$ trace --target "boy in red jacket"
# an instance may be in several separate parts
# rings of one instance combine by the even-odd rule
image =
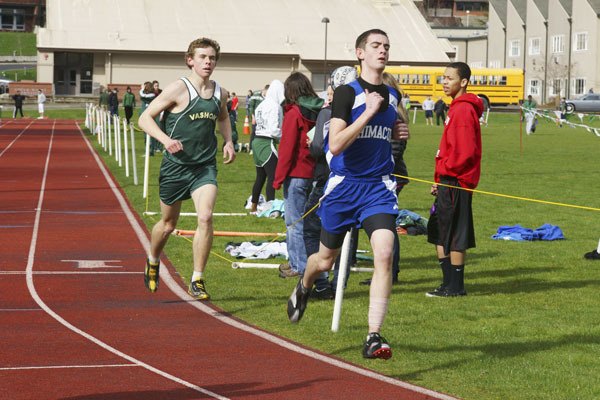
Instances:
[[[472,192],[464,189],[476,189],[480,176],[481,148],[481,134],[479,120],[483,112],[483,104],[480,98],[466,91],[471,74],[469,66],[462,62],[448,64],[443,77],[443,89],[445,94],[453,98],[449,110],[439,148],[435,160],[435,183],[431,190],[432,195],[436,196],[428,226],[428,241],[436,246],[438,259],[443,275],[442,284],[434,290],[425,294],[429,297],[453,297],[467,295],[464,286],[464,267],[467,249],[475,247],[475,240],[472,211]]]

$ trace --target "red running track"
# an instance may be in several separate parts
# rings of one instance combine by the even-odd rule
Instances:
[[[151,296],[143,286],[140,262],[149,244],[147,232],[83,134],[73,121],[9,120],[0,127],[0,245],[3,250],[0,260],[0,399],[138,400],[169,399],[305,399],[319,397],[338,399],[447,399],[451,397],[393,379],[320,353],[250,326],[231,317],[209,304],[193,301],[170,264],[161,269],[161,290]],[[291,365],[294,373],[284,375]]]

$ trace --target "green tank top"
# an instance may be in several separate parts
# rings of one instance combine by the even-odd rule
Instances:
[[[175,163],[183,165],[201,165],[216,164],[217,141],[215,133],[216,122],[221,109],[221,87],[214,81],[215,86],[213,97],[207,100],[202,98],[192,84],[187,78],[181,78],[188,90],[190,99],[188,105],[182,112],[174,113],[165,111],[163,117],[163,128],[166,134],[173,139],[181,141],[183,150],[174,154],[164,151],[164,157]]]

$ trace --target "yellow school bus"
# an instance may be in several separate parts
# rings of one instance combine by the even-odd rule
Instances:
[[[524,75],[522,69],[479,68],[471,68],[471,77],[468,92],[475,94],[482,98],[486,109],[491,105],[499,105],[518,104],[524,95]],[[446,67],[410,66],[389,66],[384,70],[393,75],[398,81],[403,91],[410,96],[411,103],[421,103],[430,95],[435,102],[439,96],[449,105],[452,99],[444,94],[442,78]]]

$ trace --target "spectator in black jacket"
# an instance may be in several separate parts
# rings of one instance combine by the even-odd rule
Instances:
[[[448,108],[440,96],[434,106],[434,112],[436,116],[436,125],[440,126],[440,118],[443,124],[445,120],[445,113],[447,109]]]
[[[119,102],[117,92],[117,88],[113,88],[113,89],[110,93],[108,99],[108,103],[109,111],[111,115],[117,115],[118,117],[118,106]]]
[[[17,90],[15,95],[11,96],[14,101],[14,107],[13,118],[17,118],[17,112],[19,112],[22,118],[23,116],[24,118],[23,109],[23,103],[26,98],[26,96],[22,95],[20,90]]]

